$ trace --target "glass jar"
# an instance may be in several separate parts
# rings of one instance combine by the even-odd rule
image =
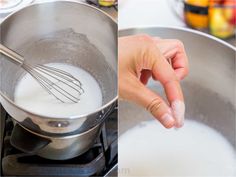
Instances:
[[[213,1],[210,3],[209,10],[209,30],[211,34],[217,37],[224,39],[234,36],[235,32],[236,22],[236,1],[234,0],[225,0],[223,1]]]

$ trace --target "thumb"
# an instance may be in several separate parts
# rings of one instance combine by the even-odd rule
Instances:
[[[172,115],[171,109],[160,96],[146,87],[140,82],[139,82],[137,78],[136,83],[134,88],[137,88],[130,92],[132,94],[132,98],[128,98],[135,102],[144,107],[158,120],[159,120],[162,125],[167,128],[172,128],[175,124],[175,120]]]

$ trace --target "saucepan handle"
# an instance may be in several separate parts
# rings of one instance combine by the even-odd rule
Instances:
[[[48,145],[51,141],[50,139],[44,138],[36,135],[28,131],[18,124],[16,124],[13,129],[10,141],[13,146],[18,149],[26,153],[34,154],[40,150],[41,149]]]
[[[110,106],[105,112],[100,114],[97,118],[97,123],[99,123],[99,124],[104,122],[105,120],[108,116],[109,115],[113,112],[111,111],[114,111],[117,107],[117,103],[116,102],[111,105]]]

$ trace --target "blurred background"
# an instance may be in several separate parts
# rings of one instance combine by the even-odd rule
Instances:
[[[119,29],[135,27],[162,26],[176,26],[181,27],[192,28],[212,35],[224,40],[234,46],[236,46],[236,39],[235,34],[236,28],[236,0],[119,0]]]
[[[32,3],[38,3],[48,1],[55,1],[53,0],[0,0],[0,22],[9,14],[23,7],[31,4]],[[69,1],[81,2],[89,4],[97,7],[104,11],[114,18],[116,21],[118,15],[117,0],[71,0]]]
[[[236,28],[236,0],[119,0],[119,29],[134,27],[161,26],[175,26],[191,28],[213,35],[226,41],[236,47],[236,39],[235,34]],[[15,11],[25,6],[35,2],[52,1],[54,0],[0,0],[0,21],[10,13]],[[118,14],[117,0],[74,0],[72,1],[84,2],[95,6],[101,9],[117,20]]]

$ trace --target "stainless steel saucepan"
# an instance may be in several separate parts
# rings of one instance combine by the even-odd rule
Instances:
[[[66,1],[54,1],[37,4],[33,4],[18,11],[10,15],[0,24],[1,38],[1,43],[24,56],[27,63],[34,64],[42,64],[55,62],[60,63],[66,63],[80,67],[91,73],[98,82],[102,90],[103,104],[100,108],[86,115],[80,115],[72,117],[50,117],[34,113],[27,110],[14,103],[14,94],[16,83],[25,73],[21,68],[4,59],[2,55],[0,57],[0,64],[1,86],[0,99],[1,103],[8,113],[12,116],[19,126],[25,130],[50,141],[40,148],[40,154],[46,158],[59,159],[71,158],[85,151],[92,143],[100,131],[101,124],[113,108],[117,98],[117,25],[115,21],[100,10],[86,4]],[[30,148],[29,151],[37,151]],[[13,144],[17,142],[16,139]]]
[[[236,49],[232,46],[223,41],[211,36],[192,30],[178,28],[156,27],[144,28],[120,30],[119,36],[123,36],[146,33],[152,36],[158,36],[162,38],[177,39],[181,40],[184,44],[189,59],[190,67],[190,73],[188,77],[181,82],[186,104],[186,118],[195,120],[203,123],[219,131],[232,145],[236,150],[236,79]],[[143,109],[141,109],[136,105],[122,101],[119,101],[119,133],[121,134],[142,121],[153,119],[153,117]],[[151,81],[148,86],[152,89],[159,93],[164,97],[164,91],[158,82]]]

